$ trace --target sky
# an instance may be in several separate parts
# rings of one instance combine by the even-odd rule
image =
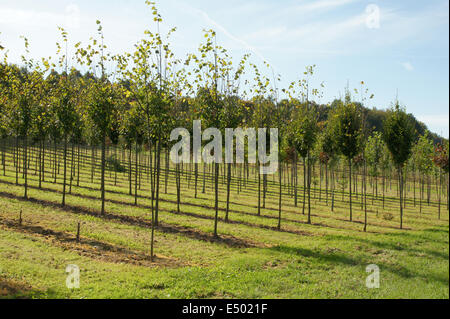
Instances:
[[[317,65],[312,82],[317,88],[324,82],[323,96],[319,102],[327,103],[343,95],[347,86],[351,89],[360,87],[360,81],[364,82],[374,96],[366,105],[380,109],[389,108],[396,99],[434,132],[449,138],[449,2],[445,0],[414,1],[410,0],[380,0],[376,1],[356,0],[231,0],[224,1],[209,0],[164,0],[155,2],[164,20],[163,31],[173,27],[178,27],[171,40],[174,51],[179,58],[184,58],[187,53],[195,52],[203,38],[202,29],[215,29],[218,42],[236,58],[250,52],[255,63],[269,62],[275,73],[281,75],[281,88],[301,78],[307,65]],[[146,29],[155,30],[150,9],[145,5],[144,0],[61,0],[57,1],[41,0],[0,0],[0,43],[9,50],[9,62],[20,63],[20,56],[24,53],[22,35],[29,39],[31,55],[36,58],[54,56],[58,37],[57,26],[66,27],[71,43],[81,41],[86,44],[90,37],[95,35],[97,18],[102,21],[105,37],[105,42],[113,53],[131,51]]]

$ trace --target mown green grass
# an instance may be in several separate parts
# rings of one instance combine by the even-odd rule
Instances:
[[[29,200],[23,200],[23,179],[20,173],[19,185],[15,185],[15,174],[11,159],[11,154],[7,154],[7,175],[0,178],[0,297],[7,298],[243,298],[449,298],[449,232],[448,213],[445,206],[441,206],[441,220],[437,220],[437,209],[435,200],[431,205],[424,204],[422,213],[408,201],[404,220],[405,230],[398,229],[398,202],[387,200],[383,211],[380,199],[369,203],[369,223],[367,232],[363,232],[364,213],[359,204],[354,204],[354,222],[348,222],[348,199],[337,195],[335,212],[331,212],[330,205],[316,198],[312,200],[312,225],[307,224],[301,209],[301,189],[299,193],[299,205],[295,208],[293,198],[285,193],[283,199],[282,231],[276,231],[278,211],[277,187],[269,185],[269,195],[261,215],[257,217],[257,186],[254,182],[238,194],[233,188],[230,209],[230,223],[223,222],[224,210],[220,210],[219,233],[222,239],[216,240],[212,237],[214,210],[211,180],[207,181],[206,193],[202,195],[200,179],[198,198],[194,198],[193,181],[189,185],[183,176],[181,212],[177,213],[175,182],[173,174],[169,175],[168,194],[164,193],[164,182],[161,186],[161,227],[156,228],[155,237],[156,262],[150,262],[150,239],[151,207],[149,185],[144,174],[138,200],[138,206],[134,206],[134,197],[128,194],[127,174],[119,174],[116,187],[108,172],[106,216],[100,216],[99,172],[95,175],[94,183],[90,183],[90,165],[82,166],[80,187],[72,186],[72,194],[67,196],[67,208],[60,207],[62,185],[61,174],[54,185],[49,167],[42,191],[38,189],[38,182],[31,163],[29,179]],[[78,265],[81,271],[80,288],[71,290],[66,287],[66,267],[69,263]],[[374,263],[380,267],[380,289],[366,288],[366,266]],[[220,208],[225,208],[225,185],[220,185]],[[81,222],[81,244],[74,241],[78,222]],[[383,215],[386,211],[394,214],[394,220],[384,220]],[[23,219],[22,225],[17,225],[20,211]],[[395,188],[388,196],[395,197]]]

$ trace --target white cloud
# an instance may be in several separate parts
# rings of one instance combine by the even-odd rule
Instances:
[[[39,11],[27,10],[4,7],[0,7],[0,24],[4,24],[9,26],[28,27],[50,27],[54,28],[56,25],[63,26],[67,28],[79,28],[80,24],[80,12],[79,7],[75,4],[70,4],[65,7],[65,12],[63,13],[43,11]]]
[[[298,12],[305,13],[309,13],[313,11],[326,10],[331,9],[349,4],[358,0],[319,0],[317,1],[313,1],[295,6],[291,9],[292,11],[292,9]]]
[[[325,0],[312,3],[308,2],[300,5],[287,7],[280,12],[270,11],[262,15],[256,20],[263,19],[269,21],[254,31],[247,32],[242,38],[258,47],[278,52],[278,54],[292,52],[311,54],[337,55],[350,54],[354,55],[369,50],[398,45],[404,40],[422,41],[428,39],[430,30],[438,26],[448,24],[448,3],[441,6],[431,6],[419,12],[412,13],[386,7],[379,7],[379,28],[369,28],[367,23],[373,13],[366,11],[362,6],[360,13],[349,14],[345,9],[340,7],[353,1],[347,0]],[[318,9],[323,8],[333,8],[333,16],[325,15]],[[300,18],[298,16],[303,11],[297,11],[300,7],[310,11]],[[293,24],[298,19],[301,23]]]
[[[234,35],[230,32],[224,27],[216,21],[209,16],[205,11],[198,9],[183,3],[190,11],[196,14],[201,16],[211,27],[217,31],[219,31],[231,40],[237,43],[244,48],[248,50],[254,54],[263,61],[268,62],[268,60],[262,55],[258,49],[250,44],[244,40]]]
[[[413,65],[409,62],[405,62],[401,63],[404,69],[408,71],[413,71],[414,69]]]
[[[69,4],[65,9],[66,14],[65,15],[65,25],[70,28],[79,28],[80,26],[80,11],[79,7],[75,4]]]
[[[336,47],[342,49],[342,41],[348,40],[358,35],[365,30],[366,14],[360,14],[340,21],[330,22],[326,22],[322,21],[306,24],[300,27],[294,28],[288,28],[285,26],[280,26],[268,27],[252,33],[248,34],[244,37],[247,41],[269,43],[280,50],[289,50],[293,47],[297,48],[299,52],[305,52],[306,48],[310,52],[336,52]],[[297,43],[301,46],[293,46],[292,43]]]

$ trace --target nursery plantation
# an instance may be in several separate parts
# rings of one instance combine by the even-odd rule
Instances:
[[[171,41],[175,28],[162,32],[163,19],[154,3],[146,1],[152,21],[132,51],[119,54],[110,51],[99,20],[91,38],[84,42],[72,43],[69,32],[60,26],[54,57],[32,59],[33,44],[25,36],[22,63],[9,63],[11,53],[0,37],[0,291],[0,298],[181,298],[334,298],[449,298],[449,195],[448,140],[427,130],[398,99],[378,111],[370,104],[374,95],[362,80],[358,88],[346,87],[343,97],[323,104],[324,84],[316,86],[316,65],[308,66],[285,87],[268,62],[260,63],[250,53],[237,60],[221,44],[214,30],[206,30],[198,50],[186,56],[175,56]],[[232,135],[238,128],[245,132],[242,161],[238,161],[238,134]],[[195,123],[199,123],[202,135],[196,140]],[[182,127],[187,137],[172,132]],[[263,169],[272,164],[275,170],[268,173]]]

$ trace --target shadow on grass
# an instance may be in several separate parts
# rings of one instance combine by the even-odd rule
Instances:
[[[280,245],[269,248],[269,249],[286,254],[313,258],[332,265],[340,264],[350,266],[366,266],[373,263],[363,258],[356,259],[342,253],[318,251],[305,248],[287,246],[285,245]],[[431,273],[425,275],[410,271],[409,269],[399,265],[392,265],[382,262],[377,261],[376,264],[380,267],[380,271],[388,271],[393,274],[406,278],[414,278],[418,277],[426,281],[436,281],[448,286],[448,277],[438,275]]]
[[[56,231],[36,225],[24,224],[20,225],[15,221],[8,220],[0,218],[0,223],[15,231],[29,234],[52,240],[51,244],[70,250],[87,257],[108,262],[132,264],[142,266],[151,266],[180,267],[186,265],[180,261],[172,258],[156,256],[151,261],[151,256],[139,251],[134,251],[124,247],[88,238],[82,237],[77,241],[75,236],[69,233],[60,231]]]
[[[0,299],[28,299],[57,298],[61,298],[54,290],[50,289],[46,291],[36,289],[29,285],[29,284],[18,282],[14,280],[2,277],[0,277]]]
[[[0,192],[0,196],[3,197],[15,199],[20,201],[29,202],[41,205],[41,206],[50,207],[68,212],[96,217],[107,220],[115,221],[126,225],[137,226],[145,228],[151,228],[152,222],[139,217],[120,215],[108,212],[102,214],[95,210],[73,205],[68,205],[62,206],[61,204],[46,200],[31,198],[26,199],[21,196],[5,192]],[[190,227],[161,223],[161,222],[155,227],[158,231],[169,233],[186,236],[192,239],[215,243],[223,244],[230,247],[248,248],[261,246],[256,243],[229,235],[214,236],[212,233],[208,233],[197,230]]]
[[[275,227],[261,224],[257,224],[243,221],[229,220],[229,223],[245,225],[251,227],[258,227],[258,228],[295,234],[300,235],[308,235],[309,233],[286,228],[278,229]],[[308,225],[326,228],[363,232],[363,229],[358,229],[327,224],[320,222],[313,222],[310,224],[304,221],[282,217],[281,221],[289,222],[301,225]],[[114,204],[147,209],[151,210],[151,206],[140,204],[135,205],[134,203],[121,201],[112,199],[105,199],[105,202]],[[228,210],[231,213],[273,220],[276,221],[279,217],[267,215],[258,215],[255,213],[233,210]],[[213,219],[212,216],[180,211],[179,214],[202,219]],[[326,217],[319,215],[311,214],[312,217],[328,218],[355,225],[355,224],[359,224],[363,225],[363,223],[355,220],[352,223],[348,220],[334,217]],[[49,188],[33,186],[29,185],[28,187],[32,189],[59,194],[62,194],[62,191]],[[180,205],[183,205],[211,210],[214,210],[214,207],[206,205],[181,202]],[[67,195],[88,199],[96,201],[100,201],[101,199],[95,196],[83,194],[71,194],[67,193]],[[178,204],[175,200],[164,199],[160,198],[160,202],[165,202],[173,204]],[[109,193],[120,195],[128,195],[119,191],[110,190]],[[172,213],[175,211],[160,208],[160,212],[167,212]],[[150,197],[138,195],[138,198],[150,200]],[[0,183],[15,185],[14,183],[5,181],[0,181]],[[368,230],[367,233],[381,233],[373,230]],[[375,224],[368,224],[368,226],[380,226]],[[225,211],[225,208],[219,208],[219,211]],[[92,189],[89,187],[81,187],[87,189]],[[219,217],[219,220],[224,221],[224,219]],[[390,226],[381,226],[385,228]]]
[[[292,255],[296,255],[304,257],[310,257],[326,262],[334,264],[358,265],[360,262],[343,254],[337,253],[325,253],[309,249],[297,247],[293,247],[284,245],[280,245],[269,248],[271,249],[280,252]]]
[[[351,225],[359,224],[363,226],[364,222],[356,220],[350,221],[348,219],[330,215],[323,215],[312,212],[311,216],[321,218],[342,222]],[[232,209],[228,212],[271,219],[279,219],[275,216],[265,215],[259,215],[245,211]],[[312,225],[331,228],[363,232],[363,229],[356,229],[354,228],[333,226],[328,224],[318,223],[313,222]],[[210,205],[195,203],[183,201],[179,204],[188,206],[214,210],[214,207]],[[286,213],[299,215],[301,214],[295,211],[296,207],[285,203],[283,213]],[[60,190],[42,187],[40,188],[33,185],[28,185],[29,188],[44,191],[62,194]],[[367,226],[374,226],[383,228],[398,229],[398,226],[394,225],[382,224],[371,222]],[[100,200],[99,197],[81,194],[72,194],[68,191],[66,195],[72,195],[78,197],[96,200]],[[106,191],[108,193],[125,196],[129,196],[134,199],[134,195],[131,195],[125,192],[110,189]],[[101,191],[97,188],[86,186],[73,186],[75,187],[92,191],[99,192]],[[107,199],[106,202],[135,206],[134,203],[129,203]],[[251,208],[257,208],[257,206],[230,201],[230,204],[238,205]],[[283,220],[295,223],[305,224],[307,223],[296,219],[281,218]],[[173,204],[177,204],[177,201],[166,198],[160,198],[160,202],[165,202]],[[136,196],[139,199],[151,200],[151,197],[141,194]],[[276,208],[265,207],[264,210],[268,211],[279,212]],[[12,182],[0,180],[1,183],[19,186]],[[187,194],[183,194],[183,198],[187,198],[194,199],[194,197]],[[219,211],[225,211],[225,208],[219,206]],[[219,203],[225,204],[226,202],[219,199]],[[369,232],[377,233],[378,232],[370,230]],[[63,185],[58,182],[53,184]],[[171,195],[177,195],[174,193],[169,193]],[[137,205],[137,207],[142,207],[141,205]],[[335,208],[339,208],[336,204]],[[293,209],[295,210],[288,209],[288,207]],[[141,191],[142,194],[145,191]]]
[[[324,236],[332,239],[343,240],[350,241],[348,240],[357,241],[363,243],[383,249],[388,249],[398,251],[405,251],[413,253],[420,254],[425,253],[431,257],[440,258],[445,260],[449,260],[449,254],[444,252],[434,250],[426,249],[419,249],[408,246],[408,240],[425,240],[429,242],[437,242],[443,244],[448,244],[448,240],[439,240],[436,238],[431,238],[427,236],[421,236],[416,234],[410,233],[406,231],[402,233],[391,233],[380,235],[392,238],[396,238],[398,241],[397,243],[387,242],[382,242],[380,241],[357,237],[352,237],[333,234],[328,234]],[[433,230],[428,230],[429,232],[433,232]],[[447,232],[443,231],[443,233],[449,233]],[[411,245],[416,243],[410,243]]]

